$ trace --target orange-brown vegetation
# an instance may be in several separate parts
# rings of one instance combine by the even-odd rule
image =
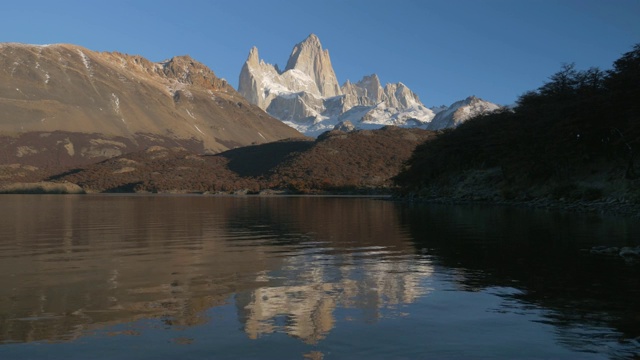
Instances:
[[[396,175],[418,144],[435,136],[433,132],[419,129],[402,129],[394,127],[388,127],[378,130],[366,130],[347,133],[336,131],[327,133],[315,140],[294,139],[239,148],[215,155],[200,155],[182,148],[171,148],[154,146],[145,150],[123,155],[94,164],[49,177],[53,181],[68,181],[79,185],[88,192],[235,192],[239,191],[251,193],[269,189],[301,193],[326,192],[372,192],[389,191],[393,184],[390,179]]]
[[[278,188],[287,187],[297,191],[305,192],[317,189],[332,191],[346,191],[387,189],[392,186],[391,178],[399,172],[404,162],[410,157],[413,150],[420,143],[436,136],[433,132],[417,129],[402,129],[395,127],[386,127],[379,130],[345,133],[337,131],[326,133],[320,136],[313,147],[304,152],[288,158],[275,169],[269,178],[269,186]]]

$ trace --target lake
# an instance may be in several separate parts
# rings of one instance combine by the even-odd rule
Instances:
[[[0,202],[0,359],[146,359],[169,358],[192,359],[246,358],[300,359],[383,358],[415,359],[520,358],[588,359],[629,358],[640,357],[640,266],[638,260],[590,253],[592,246],[640,246],[640,225],[637,219],[492,206],[414,205],[368,198],[121,195],[2,195]]]

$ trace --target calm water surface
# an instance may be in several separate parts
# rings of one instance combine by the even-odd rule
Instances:
[[[0,197],[0,359],[60,358],[67,359],[179,358],[184,359],[251,358],[335,359],[342,358],[562,358],[571,359],[632,358],[640,356],[640,264],[614,256],[595,256],[584,250],[597,245],[640,246],[640,224],[635,220],[496,207],[397,204],[373,199],[289,197],[123,196],[35,196],[7,195]]]

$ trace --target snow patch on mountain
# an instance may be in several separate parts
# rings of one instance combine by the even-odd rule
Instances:
[[[383,87],[377,75],[372,73],[354,84],[347,80],[342,86],[338,86],[338,80],[332,67],[328,51],[323,49],[318,37],[312,34],[308,38],[295,46],[283,71],[259,58],[258,49],[254,46],[241,70],[238,90],[246,99],[293,128],[310,136],[316,136],[325,131],[331,130],[341,123],[348,121],[357,129],[374,129],[389,125],[404,127],[422,127],[429,128],[440,113],[439,123],[446,127],[455,126],[476,114],[490,110],[499,106],[487,102],[468,104],[458,104],[455,108],[443,107],[428,108],[420,100],[404,83],[387,84]],[[445,120],[455,116],[455,120]]]
[[[77,51],[86,69],[90,76],[93,76],[93,72],[90,63],[90,61],[87,55],[79,49],[77,49]]]
[[[456,102],[449,106],[446,110],[438,112],[434,118],[426,128],[430,130],[438,130],[456,127],[469,119],[478,115],[495,111],[501,108],[500,106],[483,100],[474,96],[471,96],[463,100]]]

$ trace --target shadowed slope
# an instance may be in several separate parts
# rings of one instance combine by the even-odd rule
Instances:
[[[228,169],[244,177],[252,177],[265,176],[277,166],[289,158],[299,153],[307,151],[314,145],[314,141],[310,140],[289,140],[252,146],[243,147],[227,151],[218,155],[229,160]]]
[[[168,192],[220,192],[245,191],[256,192],[268,189],[307,193],[322,192],[389,192],[392,184],[390,179],[397,174],[416,146],[420,143],[435,136],[433,132],[417,129],[404,129],[390,127],[379,130],[370,130],[347,133],[336,131],[326,134],[315,141],[293,139],[236,149],[212,156],[195,154],[183,148],[152,147],[144,151],[119,156],[84,168],[77,171],[51,177],[50,180],[73,182],[90,192],[115,191],[133,192],[137,191]]]

